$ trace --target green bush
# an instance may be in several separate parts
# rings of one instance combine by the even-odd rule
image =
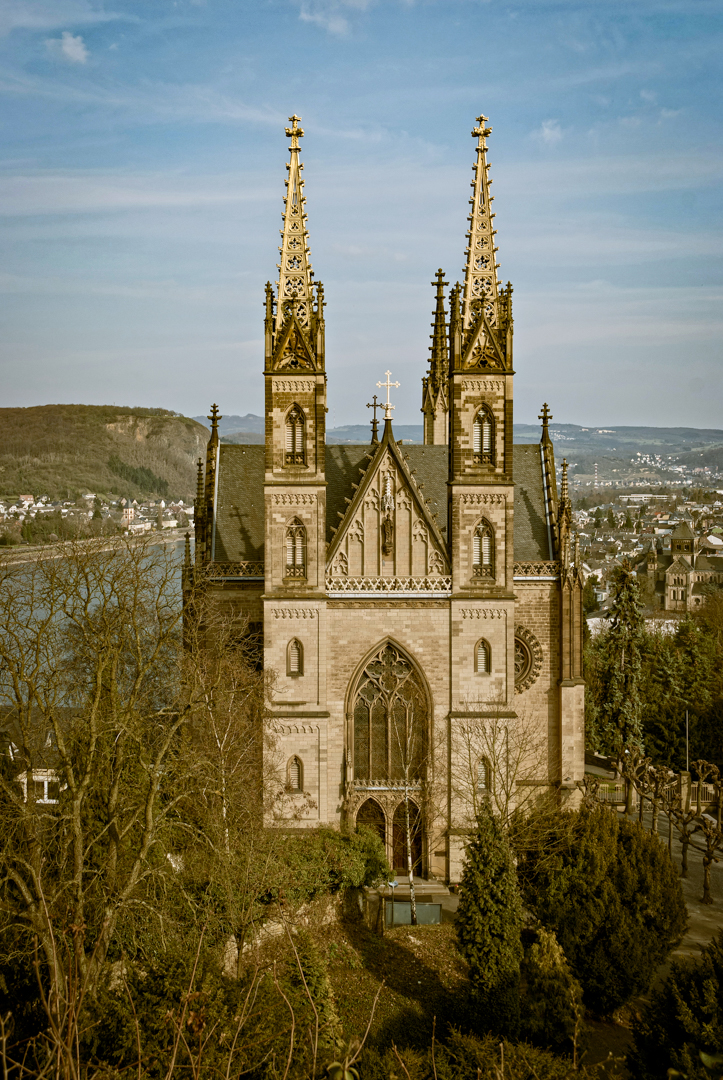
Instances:
[[[390,1076],[412,1080],[488,1080],[500,1080],[504,1066],[504,1080],[566,1080],[573,1075],[581,1080],[597,1074],[596,1070],[589,1071],[583,1067],[575,1071],[570,1059],[527,1044],[502,1041],[491,1033],[481,1038],[452,1030],[444,1042],[436,1044],[433,1059],[431,1047],[424,1051],[408,1049],[388,1050],[382,1052],[370,1049],[363,1052],[359,1071],[364,1080],[389,1080]]]
[[[525,896],[543,925],[554,930],[575,975],[583,987],[585,1004],[600,1015],[609,1013],[648,987],[651,977],[685,929],[687,918],[680,880],[666,850],[657,836],[603,806],[574,813],[561,813],[554,858],[547,857],[543,847],[526,852],[519,869]]]
[[[376,833],[364,827],[351,834],[325,826],[288,835],[279,853],[284,865],[277,884],[269,893],[268,900],[284,900],[294,903],[307,902],[325,893],[333,894],[348,888],[372,887],[390,874],[383,843]]]
[[[522,952],[521,938],[522,914],[521,900],[511,853],[500,824],[487,806],[483,806],[478,817],[476,828],[467,846],[456,924],[458,946],[470,966],[470,975],[481,1023],[499,1034],[515,1034],[518,1025],[519,1013],[519,975]]]
[[[526,951],[522,966],[521,1035],[534,1044],[557,1050],[572,1050],[574,1037],[581,1038],[584,1009],[582,1003],[582,987],[573,974],[554,933],[541,927],[537,932],[537,940]]]
[[[630,1064],[634,1075],[642,1080],[656,1080],[667,1075],[668,1069],[679,1070],[692,1080],[701,1080],[711,1075],[700,1061],[700,1050],[713,1055],[723,1051],[723,930],[709,945],[703,948],[700,959],[674,962],[665,983],[654,993],[634,1028],[635,1049],[630,1056]]]

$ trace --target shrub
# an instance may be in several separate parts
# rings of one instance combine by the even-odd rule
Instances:
[[[540,852],[527,852],[521,870],[526,897],[543,925],[554,930],[575,975],[582,984],[586,1006],[605,1015],[647,988],[650,978],[685,929],[687,917],[680,881],[676,870],[659,838],[607,808],[598,807],[573,814],[561,813],[557,857],[546,860]]]
[[[522,954],[521,935],[522,915],[521,900],[510,850],[500,825],[487,806],[483,806],[478,817],[476,828],[467,846],[466,859],[461,885],[456,927],[459,948],[470,966],[470,976],[483,1022],[497,1033],[515,1033],[519,1015],[519,973]]]
[[[581,1024],[584,1011],[582,1003],[582,988],[572,972],[554,933],[541,927],[537,933],[537,940],[526,952],[522,967],[523,991],[521,1001],[522,1035],[532,1043],[557,1050],[571,1049],[573,1042],[581,1033]]]
[[[371,887],[389,875],[384,846],[377,834],[364,827],[353,833],[345,833],[332,828],[320,827],[315,829],[287,836],[282,851],[284,869],[279,886],[272,889],[268,899],[284,899],[293,902],[307,902],[324,893],[335,893],[348,888]]]
[[[667,1069],[679,1070],[692,1080],[711,1076],[699,1059],[700,1050],[713,1055],[723,1050],[723,930],[709,945],[703,948],[700,959],[674,962],[662,987],[655,991],[634,1028],[635,1049],[629,1058],[634,1075],[644,1080],[667,1076]]]

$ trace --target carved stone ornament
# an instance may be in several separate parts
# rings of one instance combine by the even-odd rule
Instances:
[[[317,617],[318,613],[317,609],[313,608],[273,608],[273,615],[275,619],[313,619]]]
[[[463,619],[491,619],[500,619],[504,618],[505,613],[504,609],[498,608],[493,609],[487,608],[462,608],[461,613]]]
[[[531,632],[524,627],[518,625],[515,629],[515,693],[521,693],[530,688],[537,680],[542,669],[543,659],[542,649],[538,640]]]
[[[472,392],[482,392],[501,393],[504,389],[504,383],[500,381],[478,380],[468,380],[466,379],[462,381],[462,390]]]
[[[309,361],[306,346],[299,331],[296,327],[292,327],[279,363],[280,368],[303,369],[311,370],[312,366]]]
[[[299,493],[274,494],[274,503],[277,505],[300,505],[313,504],[317,497],[315,493],[307,494]]]
[[[384,519],[382,523],[382,550],[384,555],[391,555],[393,552],[394,530],[393,522],[389,513]]]
[[[467,358],[466,366],[470,368],[476,368],[498,370],[502,368],[498,358],[493,348],[489,343],[485,342],[484,347],[479,340]]]
[[[503,493],[473,493],[467,494],[463,493],[460,497],[462,503],[471,505],[490,504],[500,504],[506,501],[507,496]]]
[[[299,379],[286,380],[278,379],[274,379],[273,385],[276,392],[286,392],[293,393],[312,392],[316,386],[315,381]]]

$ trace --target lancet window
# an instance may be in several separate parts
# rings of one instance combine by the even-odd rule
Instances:
[[[487,406],[483,406],[476,415],[473,425],[473,445],[474,459],[477,463],[494,465],[495,461],[494,448],[495,441],[494,434],[494,417]]]
[[[286,530],[286,570],[285,577],[306,578],[306,529],[298,519],[294,519],[288,526]]]
[[[492,783],[492,771],[488,757],[481,757],[477,763],[477,790],[478,796],[485,798],[491,793]]]
[[[494,532],[489,522],[483,520],[476,526],[473,536],[473,576],[493,578],[495,574],[494,566],[495,560],[495,551]]]
[[[305,451],[305,418],[303,412],[298,406],[294,406],[287,415],[285,429],[285,461],[287,465],[304,465],[306,460]]]
[[[289,761],[287,767],[287,790],[292,793],[303,792],[303,764],[301,760],[298,756],[293,756]]]
[[[287,675],[292,676],[298,676],[303,674],[303,644],[297,639],[292,639],[287,646]]]
[[[482,674],[490,674],[491,668],[491,653],[489,643],[482,639],[475,645],[475,672]]]
[[[368,663],[358,683],[353,706],[354,740],[354,771],[356,780],[417,781],[423,779],[426,751],[428,709],[426,696],[420,677],[413,666],[396,647],[387,643]]]

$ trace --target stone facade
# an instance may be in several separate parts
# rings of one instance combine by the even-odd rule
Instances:
[[[432,357],[422,387],[425,445],[397,444],[388,403],[382,437],[366,445],[325,445],[326,388],[323,287],[312,282],[299,147],[298,119],[293,117],[278,287],[266,286],[265,351],[266,433],[264,446],[220,445],[215,405],[206,462],[199,472],[194,566],[187,565],[185,581],[201,580],[241,623],[263,631],[263,667],[274,674],[267,719],[299,827],[367,823],[384,836],[393,865],[400,865],[405,844],[399,816],[405,790],[418,813],[413,850],[417,873],[449,881],[460,880],[464,841],[478,798],[491,798],[501,813],[544,794],[573,799],[584,768],[581,562],[570,531],[571,509],[565,469],[559,498],[545,405],[540,444],[512,446],[512,287],[498,285],[489,191],[485,117],[473,131],[477,144],[465,282],[450,289],[448,319],[442,270],[437,273]]]

